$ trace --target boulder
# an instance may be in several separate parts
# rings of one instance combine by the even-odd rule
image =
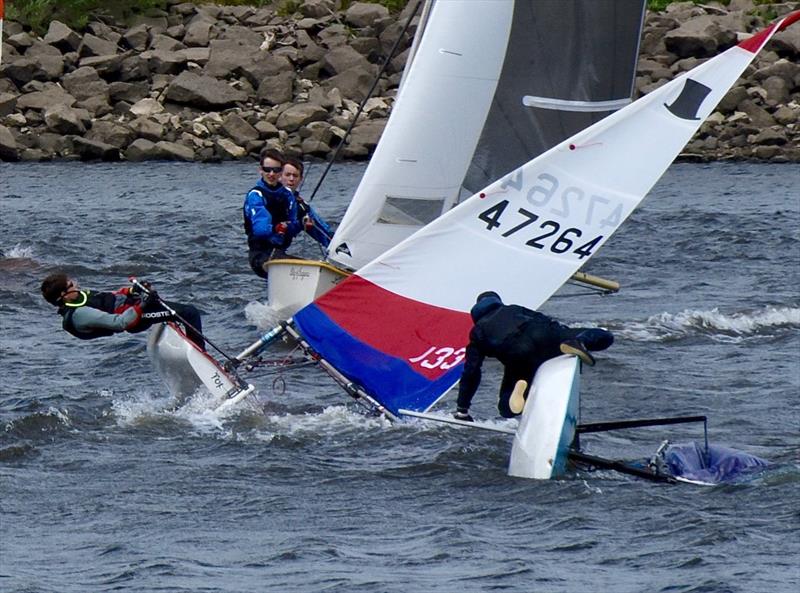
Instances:
[[[87,66],[83,66],[66,75],[62,79],[62,83],[65,89],[74,97],[78,100],[84,100],[96,96],[101,96],[107,99],[109,95],[108,88],[109,84],[99,76],[95,69]]]
[[[213,77],[184,71],[170,83],[167,89],[166,98],[174,102],[204,108],[219,108],[231,106],[238,102],[243,102],[247,100],[246,94]]]
[[[293,132],[297,130],[302,126],[314,121],[322,121],[327,118],[328,112],[318,105],[307,103],[303,103],[290,106],[280,114],[276,123],[277,127],[288,132]]]
[[[120,160],[120,152],[119,148],[99,141],[85,138],[76,135],[73,139],[73,149],[75,153],[80,156],[81,160],[92,160],[115,161]]]
[[[220,138],[214,144],[214,150],[217,156],[223,160],[239,159],[244,158],[248,154],[246,149],[238,145],[226,138]]]
[[[259,102],[269,105],[276,105],[292,101],[293,97],[293,88],[295,77],[294,72],[285,72],[264,78],[257,90],[256,97]]]
[[[323,58],[323,69],[330,77],[341,73],[353,68],[359,68],[368,71],[372,66],[364,56],[348,45],[336,47],[327,52]]]
[[[128,127],[112,121],[101,121],[94,122],[90,130],[86,133],[84,137],[89,140],[114,147],[118,149],[122,149],[129,145],[136,137],[136,134]]]
[[[58,104],[44,109],[44,121],[48,129],[53,132],[66,135],[81,135],[87,130],[87,125],[91,120],[89,113],[81,109],[75,109],[64,104]]]
[[[178,143],[165,141],[160,141],[155,144],[154,149],[158,156],[156,158],[167,160],[192,161],[194,160],[195,156],[194,150],[187,146]]]
[[[348,70],[330,78],[322,82],[323,88],[327,91],[334,89],[338,89],[342,97],[359,102],[363,101],[367,96],[374,80],[375,76],[374,71],[356,67]]]
[[[388,8],[378,4],[359,2],[354,2],[347,10],[345,14],[345,22],[349,25],[358,28],[371,27],[377,20],[385,18],[389,16]]]
[[[133,50],[140,52],[144,51],[147,49],[150,39],[150,35],[147,26],[143,24],[127,29],[122,35],[122,41],[124,45]]]
[[[160,123],[152,119],[142,116],[144,117],[137,117],[128,124],[130,128],[138,138],[156,142],[162,139],[165,134],[164,126]]]
[[[39,110],[43,110],[50,106],[62,105],[70,107],[75,103],[76,99],[57,84],[49,83],[40,91],[36,91],[21,95],[17,99],[17,109],[22,110],[30,109]]]
[[[63,53],[75,51],[79,48],[81,41],[81,36],[63,23],[56,20],[51,21],[47,32],[42,41],[57,48]]]
[[[5,125],[0,125],[0,160],[7,161],[16,161],[20,158],[18,145],[14,136],[10,130]]]
[[[240,116],[234,113],[229,115],[224,119],[221,127],[222,131],[239,144],[243,144],[249,140],[256,140],[260,137],[258,131]]]
[[[86,33],[83,37],[78,50],[79,57],[103,56],[112,55],[117,53],[117,44],[99,37],[90,33]]]

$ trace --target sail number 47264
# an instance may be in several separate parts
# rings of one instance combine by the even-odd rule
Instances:
[[[503,200],[478,214],[478,218],[487,224],[486,229],[491,231],[502,226],[508,229],[502,233],[502,237],[508,237],[525,229],[526,234],[533,233],[532,237],[525,241],[525,245],[538,249],[545,249],[558,254],[572,252],[582,259],[591,255],[593,250],[601,243],[603,236],[599,235],[587,242],[579,240],[584,233],[579,229],[572,227],[562,229],[558,222],[551,220],[541,220],[539,215],[520,207],[515,215],[505,213],[510,200]]]

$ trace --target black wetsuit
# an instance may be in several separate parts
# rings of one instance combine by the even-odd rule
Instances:
[[[578,339],[590,350],[603,350],[613,344],[613,335],[609,331],[598,328],[570,328],[541,313],[516,305],[504,305],[500,299],[490,297],[478,301],[471,312],[475,324],[470,332],[463,371],[460,382],[457,403],[459,409],[468,409],[481,380],[481,366],[486,356],[498,359],[505,367],[497,409],[504,418],[516,416],[510,409],[509,400],[516,382],[524,379],[530,388],[534,375],[542,363],[561,354],[560,346],[565,340]]]

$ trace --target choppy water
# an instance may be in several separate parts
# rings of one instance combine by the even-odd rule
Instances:
[[[624,291],[615,297],[556,297],[546,308],[566,322],[603,325],[615,330],[618,340],[584,376],[582,421],[681,414],[709,414],[711,439],[772,460],[771,468],[746,484],[710,488],[656,485],[601,471],[548,482],[514,479],[505,475],[510,442],[502,435],[413,422],[395,425],[364,416],[316,368],[264,369],[251,377],[260,394],[243,409],[217,417],[200,395],[176,412],[145,357],[145,336],[120,336],[84,344],[58,330],[60,319],[38,294],[39,281],[52,270],[61,267],[91,288],[120,287],[131,273],[154,282],[162,296],[196,303],[206,312],[205,327],[213,341],[234,353],[252,341],[266,324],[263,288],[247,267],[239,207],[256,174],[255,165],[38,163],[0,165],[0,278],[0,346],[3,374],[0,390],[0,590],[9,592],[164,591],[318,591],[757,592],[790,593],[800,586],[799,496],[800,492],[800,168],[790,165],[723,164],[675,166],[585,271],[620,280]],[[622,432],[583,440],[591,452],[627,457],[650,455],[664,438],[687,440],[701,436],[692,426]],[[360,165],[337,166],[315,204],[329,219],[338,220],[364,167]],[[492,419],[500,367],[490,366],[472,411]],[[323,167],[310,170],[309,189]]]

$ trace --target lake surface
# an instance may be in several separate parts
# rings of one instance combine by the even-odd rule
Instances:
[[[42,277],[61,268],[92,289],[111,289],[124,285],[131,274],[153,282],[162,297],[199,305],[208,337],[233,354],[252,342],[269,323],[264,286],[248,269],[240,209],[244,195],[256,180],[256,164],[122,163],[0,163],[0,346],[3,374],[0,390],[0,591],[23,593],[108,591],[563,592],[796,592],[800,586],[800,412],[800,166],[758,164],[677,164],[583,271],[619,280],[623,291],[611,297],[557,295],[543,309],[570,324],[602,325],[614,331],[618,341],[583,376],[581,421],[707,413],[711,441],[767,458],[772,466],[745,483],[713,487],[658,485],[607,472],[577,473],[545,483],[506,476],[510,440],[503,435],[421,422],[395,424],[366,416],[314,366],[263,367],[248,377],[259,389],[246,406],[218,417],[200,394],[177,411],[149,363],[142,333],[83,343],[60,330],[60,318],[38,293]],[[703,438],[697,426],[678,426],[618,432],[582,440],[589,452],[627,459],[650,456],[664,439],[679,442]],[[335,167],[313,204],[331,221],[339,221],[365,166],[345,163]],[[506,428],[517,424],[494,416],[501,367],[488,364],[472,413]],[[324,165],[314,165],[305,188],[310,192]],[[319,252],[314,244],[302,243],[297,251],[310,257]],[[445,414],[455,406],[450,394],[438,409]]]

